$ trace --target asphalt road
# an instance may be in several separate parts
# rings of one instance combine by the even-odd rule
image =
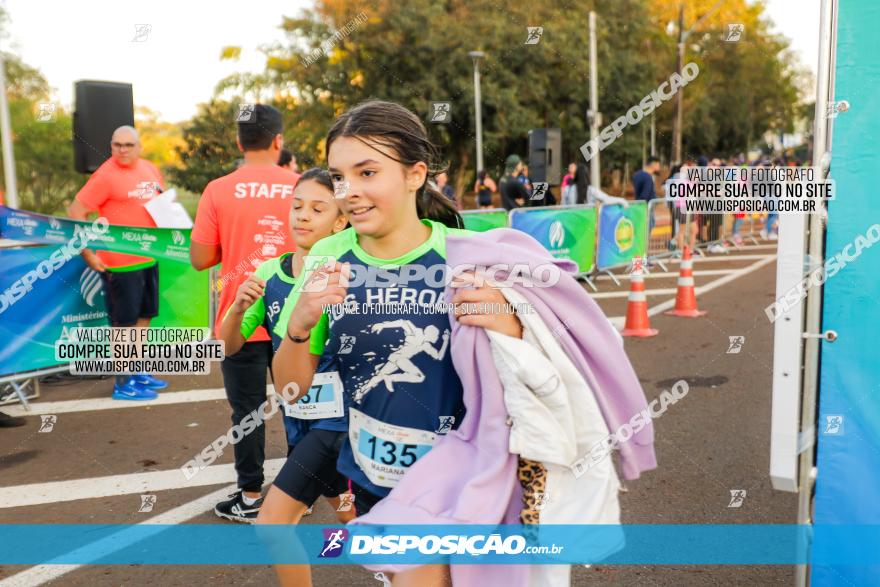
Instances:
[[[681,378],[690,384],[689,394],[655,421],[658,468],[627,484],[621,500],[624,523],[703,524],[724,523],[779,524],[796,523],[796,495],[772,490],[768,473],[772,366],[772,326],[762,311],[773,299],[775,284],[775,246],[763,244],[695,262],[696,285],[701,289],[699,304],[709,315],[698,319],[672,318],[655,311],[650,320],[661,335],[647,339],[626,339],[626,348],[649,400]],[[230,467],[218,472],[214,484],[187,486],[176,469],[229,427],[229,409],[221,393],[222,384],[218,369],[208,377],[174,377],[166,396],[188,400],[164,405],[106,401],[113,386],[108,378],[44,386],[25,427],[0,430],[0,523],[138,523],[164,514],[183,523],[224,523],[210,512],[217,495],[234,480]],[[274,585],[274,574],[268,566],[85,566],[76,569],[0,567],[0,586],[43,584],[85,586],[156,585]],[[791,585],[795,570],[786,566],[597,566],[574,568],[572,585],[647,585],[678,586],[731,585]],[[312,569],[316,586],[380,585],[368,571],[358,567],[323,566]],[[627,281],[617,286],[608,278],[599,279],[597,300],[610,318],[625,315]],[[651,309],[674,298],[676,262],[665,277],[658,267],[646,281]],[[286,453],[282,422],[277,418],[267,425],[267,466],[277,466]],[[305,523],[335,523],[334,513],[322,501]],[[57,421],[51,433],[39,433],[40,414],[57,414]],[[728,507],[733,489],[748,491],[741,508]],[[157,496],[152,512],[138,512],[144,492]],[[728,353],[730,335],[746,337],[740,353]],[[232,463],[230,450],[216,464]],[[189,390],[213,389],[201,398]]]

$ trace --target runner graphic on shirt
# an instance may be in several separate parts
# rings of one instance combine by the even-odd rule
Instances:
[[[445,330],[442,335],[443,343],[438,351],[434,345],[441,336],[437,326],[429,325],[423,329],[416,327],[410,320],[393,320],[374,324],[371,329],[371,333],[377,333],[387,328],[401,328],[404,333],[404,339],[401,345],[388,356],[388,360],[384,365],[378,366],[372,378],[356,390],[354,400],[358,402],[371,390],[383,381],[388,392],[394,392],[393,386],[395,382],[419,383],[424,381],[425,377],[422,371],[412,363],[411,358],[419,353],[423,352],[437,360],[442,360],[447,350],[450,334],[449,330]]]

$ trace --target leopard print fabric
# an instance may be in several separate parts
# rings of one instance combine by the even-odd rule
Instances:
[[[526,525],[540,523],[540,509],[548,498],[546,491],[547,475],[547,470],[541,463],[518,457],[518,479],[523,491],[523,508],[520,512],[520,523]]]

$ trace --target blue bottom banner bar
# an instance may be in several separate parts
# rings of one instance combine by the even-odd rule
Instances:
[[[880,526],[716,525],[636,525],[614,526],[556,525],[433,525],[358,526],[280,525],[137,525],[0,525],[0,564],[135,564],[158,565],[260,564],[501,564],[712,565],[880,565]]]

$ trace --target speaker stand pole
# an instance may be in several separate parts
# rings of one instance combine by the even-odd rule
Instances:
[[[590,10],[589,17],[589,50],[590,80],[589,95],[590,93],[590,110],[592,114],[589,118],[590,136],[590,140],[596,140],[599,132],[600,117],[598,103],[597,39],[596,36],[596,13]],[[599,150],[596,148],[596,152],[590,161],[590,185],[597,189],[601,189],[600,182],[600,157]]]
[[[5,62],[0,51],[0,139],[2,139],[2,150],[6,191],[6,201],[11,208],[19,208],[15,171],[14,155],[11,137],[11,127],[7,97]]]

